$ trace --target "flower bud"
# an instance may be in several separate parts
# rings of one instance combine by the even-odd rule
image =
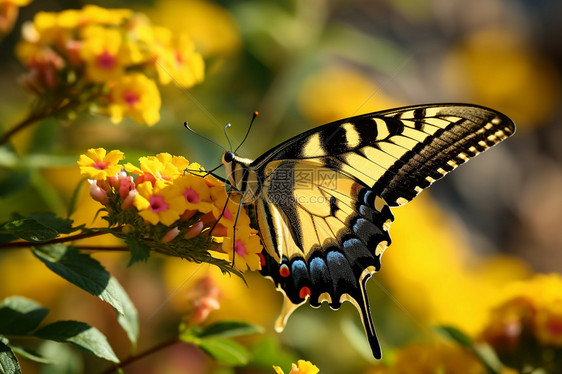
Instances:
[[[198,222],[191,226],[188,231],[184,234],[185,239],[190,239],[199,235],[204,227],[203,222],[199,221]]]
[[[167,243],[171,241],[175,238],[177,237],[177,236],[180,232],[179,228],[175,227],[174,228],[170,230],[166,233],[162,239],[163,244],[164,243]]]
[[[89,179],[90,185],[90,194],[93,199],[107,206],[108,202],[108,199],[106,191],[97,185],[96,181],[90,180]]]
[[[131,208],[133,205],[134,200],[136,195],[137,195],[137,191],[135,190],[133,190],[129,192],[129,193],[123,200],[122,205],[121,203],[121,208],[124,210]]]
[[[221,295],[219,288],[213,278],[209,276],[205,276],[197,281],[193,288],[188,292],[187,297],[193,308],[190,318],[191,324],[199,324],[204,321],[212,310],[216,310],[220,308],[220,302],[219,302]]]

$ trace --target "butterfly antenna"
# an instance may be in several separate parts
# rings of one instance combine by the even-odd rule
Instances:
[[[188,122],[184,122],[184,127],[185,127],[190,131],[195,134],[203,138],[220,147],[224,150],[227,151],[226,148],[219,144],[207,137],[197,132],[191,128],[189,127]]]
[[[253,114],[253,116],[248,128],[247,132],[246,132],[245,136],[242,141],[235,150],[234,153],[236,153],[246,140],[249,134],[254,121],[259,114],[256,110]]]
[[[232,145],[229,138],[227,134],[227,129],[231,127],[231,125],[232,124],[228,123],[224,126],[224,133],[229,145],[231,153],[232,151]]]

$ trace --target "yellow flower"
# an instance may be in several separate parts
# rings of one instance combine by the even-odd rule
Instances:
[[[80,21],[81,25],[94,23],[106,25],[121,25],[122,23],[133,15],[133,11],[129,9],[108,9],[104,8],[94,5],[85,5],[82,10],[80,16]],[[61,12],[61,18],[62,14],[65,12]]]
[[[562,277],[558,274],[540,274],[527,281],[512,282],[502,294],[504,300],[491,313],[488,324],[482,334],[482,338],[498,349],[516,350],[519,346],[523,337],[530,338],[529,334],[522,336],[523,332],[531,332],[541,346],[562,347],[562,293]]]
[[[215,219],[219,219],[221,216],[221,224],[229,228],[233,227],[235,219],[239,209],[239,203],[238,203],[240,196],[233,194],[228,199],[228,195],[223,185],[211,187],[211,201],[213,202],[212,213]],[[243,224],[248,223],[249,225],[250,220],[244,209],[240,209],[240,215],[237,222],[239,224]]]
[[[288,374],[317,374],[319,371],[318,367],[312,364],[311,362],[303,360],[298,360],[298,365],[292,364],[292,366],[291,370]],[[274,370],[275,370],[276,374],[284,374],[284,372],[281,368],[277,366],[273,366]]]
[[[562,298],[557,300],[542,308],[538,308],[535,318],[536,335],[540,343],[545,346],[551,346],[562,347]]]
[[[122,47],[123,43],[122,33],[117,29],[107,28],[97,25],[87,26],[82,32],[83,42],[80,52],[80,56],[84,59],[86,66],[85,74],[89,80],[100,83],[114,81],[120,78],[124,73],[124,67],[127,61],[127,57],[125,51]]]
[[[212,2],[203,0],[162,0],[157,3],[155,8],[153,8],[150,14],[155,23],[166,24],[173,32],[180,33],[186,32],[194,40],[195,44],[205,57],[230,55],[235,53],[240,49],[241,43],[238,30],[235,22],[231,14],[222,7]]]
[[[150,182],[145,182],[137,185],[138,194],[136,195],[133,203],[139,211],[139,215],[155,226],[159,222],[168,226],[175,222],[180,216],[180,212],[174,209],[180,204],[183,197],[177,193],[173,186],[168,185],[162,180],[157,180],[154,185]]]
[[[1,2],[5,4],[11,4],[21,7],[28,5],[33,0],[2,0]]]
[[[207,213],[211,211],[213,206],[211,199],[210,189],[207,185],[202,177],[188,174],[178,177],[174,182],[174,185],[181,191],[184,198],[182,211],[189,210],[196,210],[203,213]]]
[[[184,157],[178,156],[173,156],[167,153],[161,153],[155,156],[140,157],[139,160],[140,168],[130,163],[125,164],[125,170],[130,173],[137,174],[140,178],[139,184],[147,180],[154,181],[157,179],[161,179],[167,182],[170,182],[175,179],[184,174],[184,170],[190,166],[189,162]],[[195,163],[191,165],[199,165]]]
[[[181,34],[175,43],[167,48],[161,50],[159,55],[157,68],[160,81],[163,84],[170,82],[172,78],[182,86],[188,88],[193,86],[198,83],[202,82],[204,78],[204,62],[202,56],[195,51],[195,46],[189,36],[185,34]]]
[[[161,153],[156,155],[156,159],[160,161],[163,166],[163,170],[161,172],[162,178],[170,180],[173,180],[184,174],[186,169],[194,167],[196,168],[200,168],[199,164],[194,163],[190,164],[187,159],[181,156],[173,156],[168,153]]]
[[[234,264],[237,269],[243,272],[249,268],[251,271],[261,269],[261,258],[259,255],[263,249],[261,243],[259,236],[257,236],[257,230],[252,229],[249,225],[249,223],[240,223],[240,219],[236,226],[236,240],[233,249],[233,242],[232,242],[234,230],[230,229],[228,236],[224,238],[222,245],[222,250],[229,255],[229,261],[233,262],[233,253],[234,255]]]
[[[81,174],[86,176],[89,179],[100,180],[104,180],[111,176],[116,175],[121,170],[122,166],[117,163],[124,158],[124,153],[117,150],[114,150],[106,154],[106,150],[102,148],[98,148],[96,149],[89,149],[85,155],[81,155],[79,161],[77,162],[80,167]]]
[[[129,116],[139,123],[145,123],[150,126],[154,125],[160,118],[159,112],[161,104],[160,94],[154,81],[140,73],[134,73],[122,77],[114,84],[111,90],[111,102],[108,108],[111,118],[114,123],[118,123],[122,120],[124,116]]]

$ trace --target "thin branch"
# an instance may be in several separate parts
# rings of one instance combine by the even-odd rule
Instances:
[[[44,113],[33,113],[19,123],[11,129],[2,135],[0,139],[0,146],[4,144],[9,141],[9,140],[13,135],[29,126],[38,121],[46,117]]]
[[[73,246],[77,249],[81,250],[102,251],[126,251],[127,253],[131,249],[127,246],[91,246],[83,245],[81,246]]]
[[[164,342],[143,352],[136,355],[130,357],[117,364],[113,365],[106,370],[100,374],[110,374],[118,370],[123,368],[128,365],[143,358],[152,354],[158,351],[169,347],[173,345],[182,342],[176,338],[165,342]]]
[[[96,232],[89,232],[67,236],[67,237],[58,238],[43,242],[36,243],[38,242],[23,241],[3,243],[0,244],[0,249],[15,248],[25,248],[33,246],[43,246],[52,244],[63,243],[82,239],[94,237],[106,234],[109,234],[109,232],[103,231],[98,231]]]
[[[5,133],[0,138],[0,146],[8,142],[12,136],[31,125],[41,120],[54,116],[78,103],[75,101],[71,100],[50,110],[46,110],[33,112],[26,118]]]

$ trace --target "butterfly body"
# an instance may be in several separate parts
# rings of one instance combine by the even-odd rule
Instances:
[[[282,330],[290,313],[307,300],[314,308],[327,301],[333,309],[338,309],[343,301],[350,301],[359,311],[374,357],[381,358],[381,351],[370,312],[366,289],[366,281],[380,269],[382,253],[391,242],[388,230],[393,219],[391,208],[402,205],[412,199],[422,190],[467,160],[511,135],[515,129],[513,122],[501,113],[482,107],[462,104],[437,104],[399,108],[362,115],[330,123],[300,134],[280,144],[253,161],[225,152],[223,159],[229,181],[242,196],[242,204],[253,204],[260,236],[264,244],[262,274],[271,278],[285,297],[281,315],[276,324],[276,330]]]

